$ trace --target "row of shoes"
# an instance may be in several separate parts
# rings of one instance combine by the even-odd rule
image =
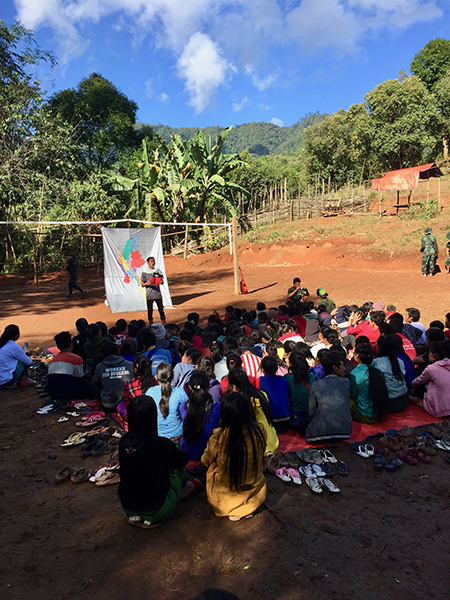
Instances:
[[[309,465],[313,464],[318,465],[327,465],[334,464],[341,475],[348,475],[348,464],[338,460],[330,450],[326,449],[305,449],[294,453],[281,453],[283,452],[267,453],[265,460],[265,465],[266,469],[275,474],[276,470],[282,468],[286,468],[299,469],[302,463]]]
[[[292,468],[281,467],[275,471],[275,475],[283,481],[286,482],[292,482],[297,485],[301,485],[302,481],[300,473],[304,475],[306,484],[310,487],[311,490],[317,493],[322,493],[323,489],[327,489],[331,492],[335,493],[340,492],[340,490],[331,479],[328,478],[324,469],[318,464],[312,463],[308,465],[300,467],[299,470]]]

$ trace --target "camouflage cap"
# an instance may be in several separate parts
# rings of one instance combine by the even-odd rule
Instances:
[[[432,233],[432,228],[428,227],[425,230],[425,234],[427,235]]]

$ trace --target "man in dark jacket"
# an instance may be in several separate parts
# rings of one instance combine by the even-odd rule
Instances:
[[[81,289],[76,283],[77,279],[77,269],[78,265],[73,255],[70,252],[67,256],[68,263],[67,261],[66,269],[69,274],[69,280],[68,284],[69,292],[69,297],[71,296],[74,289],[78,290],[84,297],[87,293]]]
[[[104,360],[96,367],[94,376],[92,381],[92,385],[95,396],[99,398],[105,411],[110,412],[116,411],[117,405],[123,400],[123,395],[124,383],[130,381],[133,377],[133,366],[131,362],[127,361],[122,357],[118,355],[119,351],[117,345],[113,342],[109,340],[105,340],[101,345],[100,350]]]

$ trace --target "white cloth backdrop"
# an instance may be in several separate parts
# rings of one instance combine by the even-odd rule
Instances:
[[[142,272],[149,271],[146,259],[151,256],[155,257],[156,265],[163,273],[165,282],[161,287],[164,307],[171,307],[172,303],[166,275],[161,240],[161,227],[141,228],[109,228],[103,227],[102,232],[104,255],[104,269],[105,287],[108,304],[112,313],[142,311],[147,309],[145,289],[140,285],[140,276]]]

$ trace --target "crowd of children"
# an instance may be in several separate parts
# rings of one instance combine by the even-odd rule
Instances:
[[[84,319],[76,320],[77,336],[63,331],[54,337],[59,351],[49,366],[47,390],[53,400],[61,402],[95,396],[106,413],[119,413],[128,431],[119,442],[120,479],[119,496],[129,522],[145,528],[163,524],[180,499],[191,497],[201,488],[200,480],[188,480],[184,467],[191,461],[201,462],[206,476],[206,496],[216,515],[236,520],[252,515],[266,497],[266,483],[262,468],[278,448],[278,434],[292,429],[311,443],[350,438],[353,421],[371,424],[383,421],[390,414],[404,411],[409,402],[420,406],[435,418],[450,415],[450,313],[442,321],[433,321],[428,328],[421,323],[418,308],[408,308],[404,316],[382,302],[337,306],[322,288],[317,291],[318,303],[313,303],[297,278],[288,292],[286,304],[270,309],[260,302],[250,311],[227,305],[223,319],[215,311],[202,327],[198,313],[190,313],[184,325],[157,323],[148,328],[143,320],[119,321],[108,331],[104,322],[89,323]],[[26,370],[32,361],[17,343],[20,335],[18,326],[8,325],[0,339],[0,385],[33,385]]]

